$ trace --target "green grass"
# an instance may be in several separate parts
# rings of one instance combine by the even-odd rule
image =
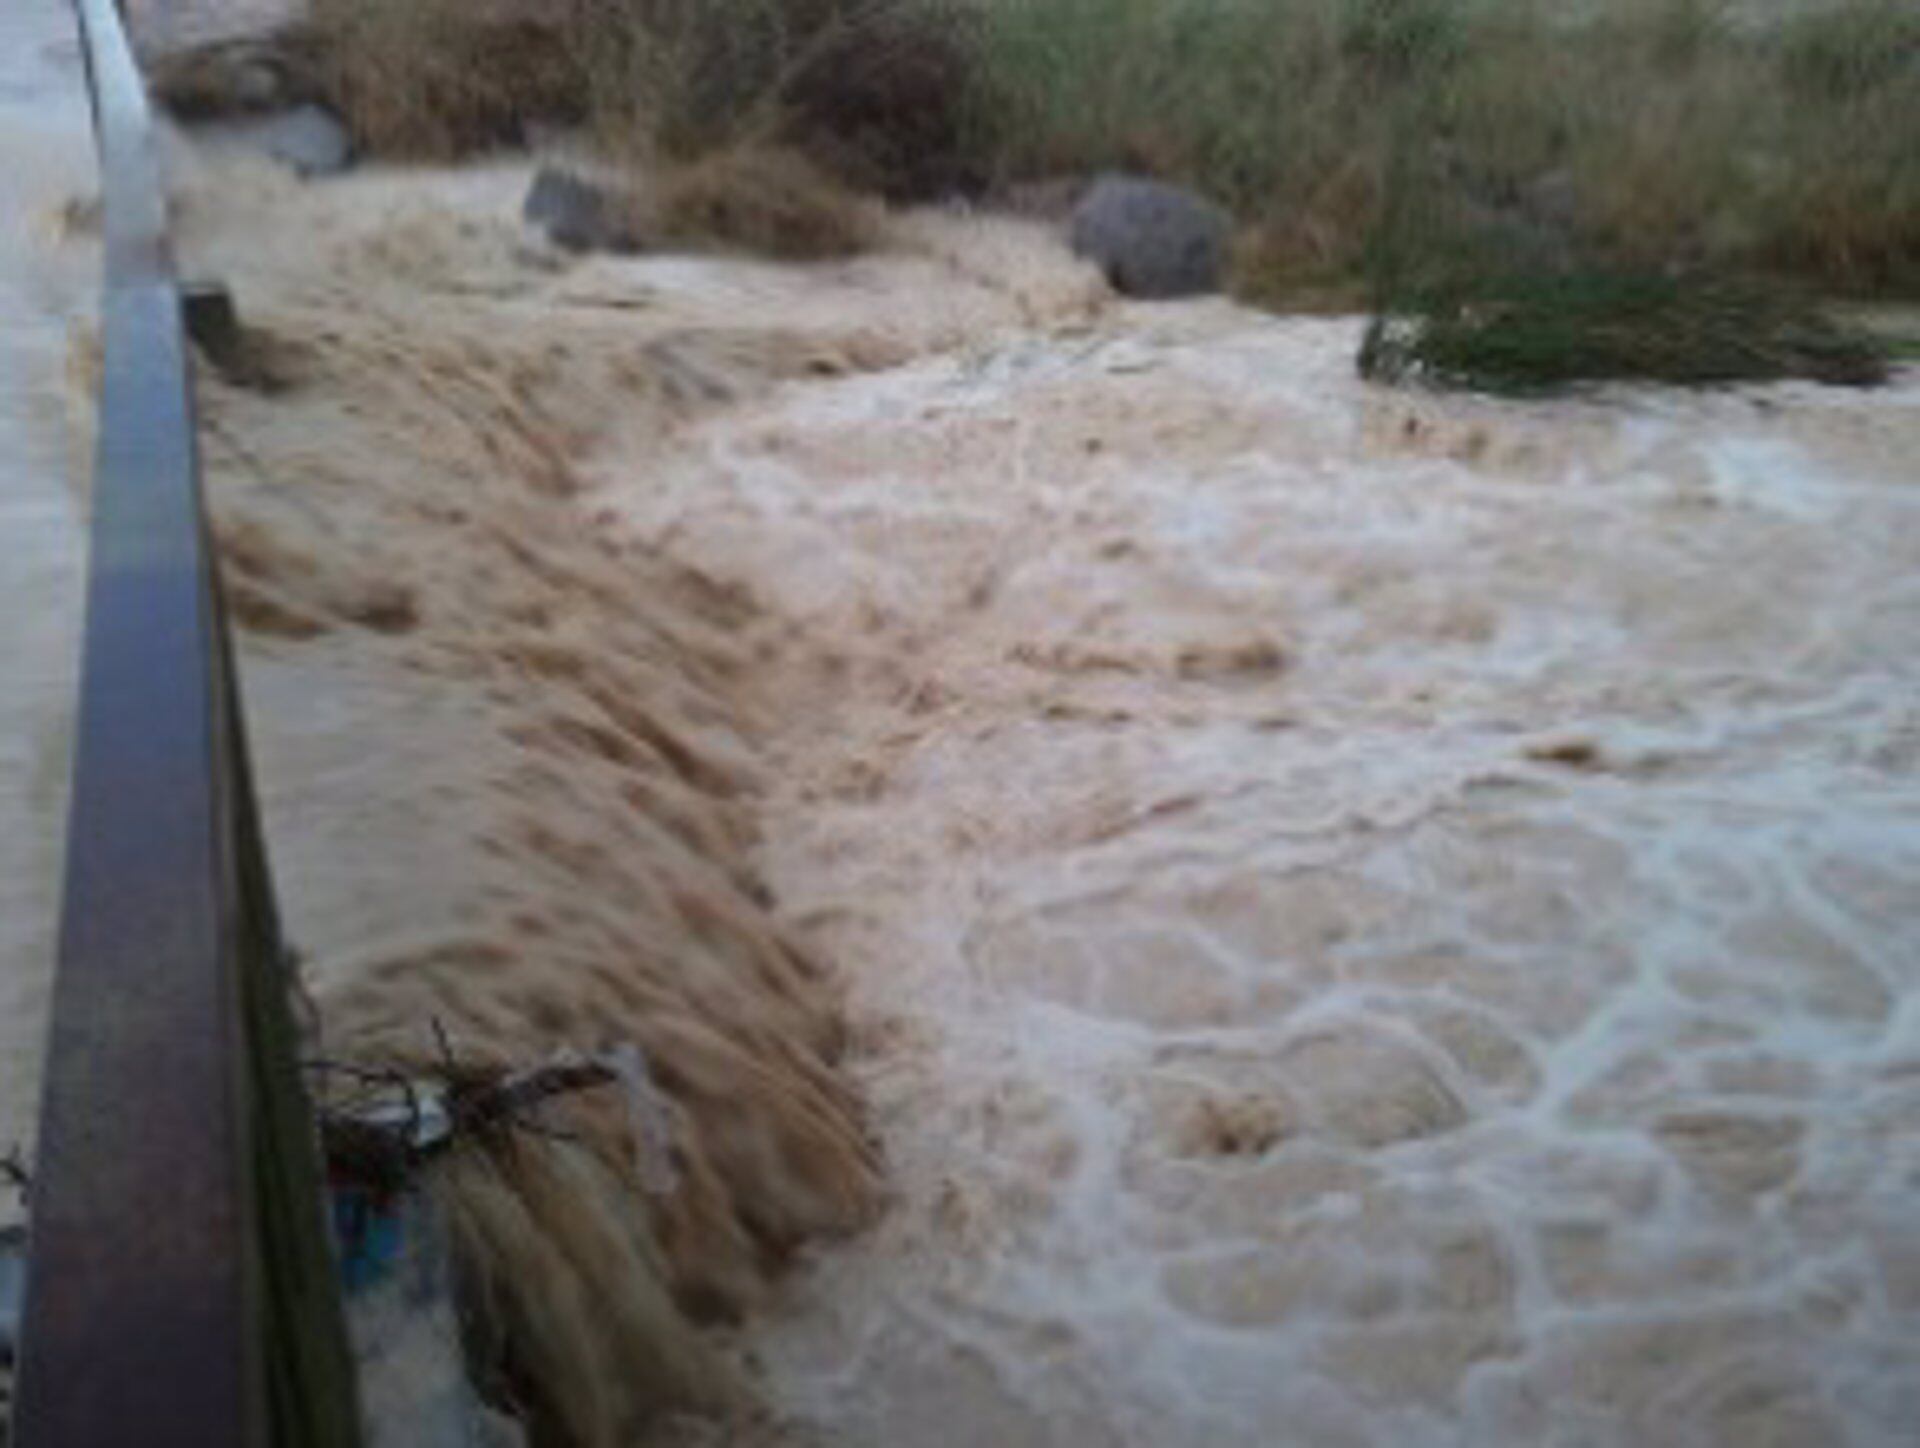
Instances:
[[[1865,331],[1846,324],[1777,285],[1721,276],[1686,276],[1598,270],[1528,277],[1504,275],[1481,287],[1449,292],[1403,312],[1376,317],[1359,356],[1363,375],[1383,380],[1409,380],[1515,395],[1550,393],[1585,384],[1632,380],[1701,387],[1791,377],[1855,386],[1876,385],[1888,376],[1888,346]]]
[[[1892,0],[1863,0],[1771,29],[1739,25],[1706,0],[1612,0],[1587,21],[1566,19],[1568,6],[1523,0],[982,0],[975,131],[997,174],[1022,176],[1125,165],[1191,183],[1232,207],[1258,235],[1241,282],[1248,296],[1277,305],[1364,273],[1398,151],[1415,137],[1455,190],[1483,208],[1525,219],[1532,198],[1549,191],[1567,200],[1553,226],[1624,261],[1789,275],[1812,287],[1858,295],[1920,292],[1920,11]]]

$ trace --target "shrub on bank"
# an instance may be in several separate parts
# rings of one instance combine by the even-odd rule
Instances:
[[[652,188],[660,239],[668,243],[727,247],[794,261],[820,260],[856,254],[871,245],[877,233],[876,207],[797,152],[763,147],[745,147],[716,153],[683,165],[667,167]]]

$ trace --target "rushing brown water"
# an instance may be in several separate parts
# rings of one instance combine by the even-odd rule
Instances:
[[[717,1435],[842,1444],[1895,1444],[1920,1420],[1920,798],[1918,384],[1863,395],[1789,386],[1704,398],[1641,393],[1526,407],[1379,393],[1352,376],[1353,324],[1265,319],[1222,303],[1118,306],[1040,230],[953,215],[904,218],[881,256],[809,270],[686,257],[566,262],[530,245],[512,221],[527,168],[367,173],[307,188],[258,167],[182,159],[182,223],[191,262],[229,278],[260,337],[248,376],[205,380],[206,445],[281,883],[336,1054],[432,1065],[436,1020],[466,1057],[507,1064],[632,1042],[647,1063],[645,1110],[576,1103],[585,1146],[502,1153],[456,1186],[542,1379],[582,1437],[626,1442],[651,1404],[762,1399],[768,1416]],[[747,1315],[722,1337],[681,1325]]]
[[[819,690],[779,741],[767,822],[769,880],[820,951],[848,971],[858,1054],[900,1204],[880,1228],[801,1279],[753,1346],[782,1401],[832,1443],[1900,1443],[1912,1432],[1920,1361],[1920,1094],[1915,1093],[1920,787],[1914,450],[1920,387],[1867,396],[1786,387],[1715,399],[1644,394],[1526,407],[1379,394],[1352,377],[1353,325],[1265,320],[1211,304],[1113,313],[1080,339],[1020,335],[876,376],[802,387],[694,430],[675,465],[612,485],[639,535],[799,616],[865,685]]]

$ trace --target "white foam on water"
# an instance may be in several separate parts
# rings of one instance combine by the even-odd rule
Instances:
[[[784,906],[845,969],[899,1205],[872,1236],[825,1253],[751,1342],[777,1404],[836,1443],[1894,1443],[1908,1440],[1920,1390],[1920,1092],[1913,1083],[1920,928],[1920,782],[1915,779],[1914,382],[1868,398],[1792,386],[1703,398],[1622,392],[1591,401],[1525,405],[1378,393],[1351,377],[1352,323],[1266,321],[1213,304],[1120,310],[1088,337],[1011,337],[982,353],[784,392],[694,429],[669,474],[609,488],[616,507],[716,575],[735,577],[870,672],[791,713],[764,857]]]

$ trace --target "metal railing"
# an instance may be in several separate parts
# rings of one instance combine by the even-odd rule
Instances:
[[[99,1448],[103,1445],[345,1448],[358,1440],[358,1414],[327,1229],[316,1131],[299,1068],[286,965],[253,791],[230,644],[200,488],[188,358],[151,112],[114,0],[78,0],[100,160],[105,258],[98,438],[92,499],[91,559],[60,945],[32,1193],[27,1292],[12,1435],[17,1448]]]

